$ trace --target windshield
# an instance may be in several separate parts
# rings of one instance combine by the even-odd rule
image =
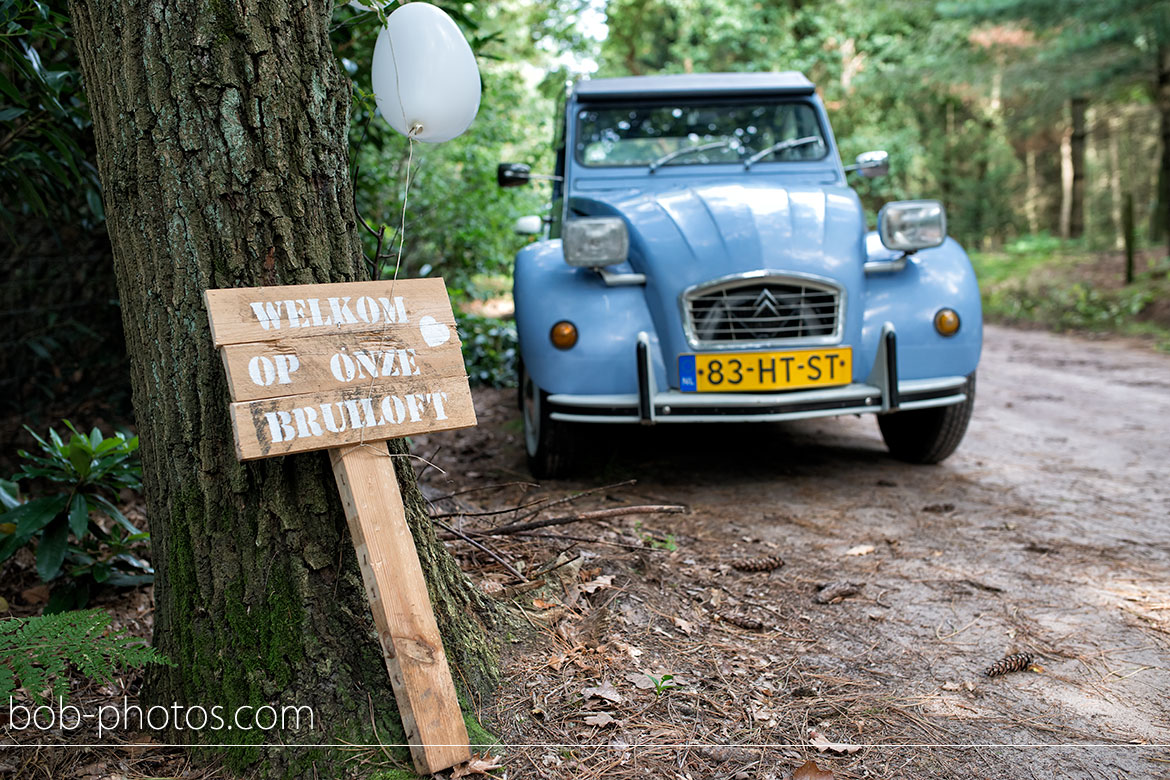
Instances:
[[[780,147],[759,162],[820,160],[827,155],[828,147],[813,107],[805,102],[761,102],[749,104],[720,102],[699,103],[681,104],[589,106],[578,111],[575,153],[578,161],[589,167],[723,164],[736,163],[785,141],[803,140],[800,144]]]

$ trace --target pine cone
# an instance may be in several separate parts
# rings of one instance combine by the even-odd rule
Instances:
[[[993,664],[985,671],[986,676],[992,677],[1018,671],[1025,671],[1032,665],[1035,659],[1033,655],[1027,652],[1012,654],[1007,656]]]
[[[723,620],[731,624],[750,631],[758,631],[763,630],[764,626],[763,622],[757,619],[746,615],[733,613],[719,615]]]
[[[771,571],[784,565],[784,561],[779,556],[765,556],[756,558],[740,559],[732,562],[733,568],[745,572],[760,572]]]

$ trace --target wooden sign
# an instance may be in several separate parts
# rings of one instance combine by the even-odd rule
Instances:
[[[233,402],[231,410],[238,459],[249,460],[475,425],[475,416],[449,299],[441,278],[377,282],[208,290],[206,296],[214,344],[221,349]]]
[[[441,278],[357,283],[207,290],[205,296],[214,344],[220,348],[232,399],[230,410],[238,458],[242,461],[328,448],[388,670],[416,769],[424,775],[469,761],[468,736],[405,513],[392,460],[386,448],[363,445],[412,434],[474,426],[476,421],[450,301]]]

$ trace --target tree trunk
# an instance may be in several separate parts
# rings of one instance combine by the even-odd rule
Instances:
[[[1086,115],[1088,100],[1082,97],[1071,98],[1069,105],[1071,125],[1070,147],[1071,185],[1069,208],[1068,238],[1079,238],[1084,235],[1085,217],[1084,201],[1085,197]]]
[[[1161,45],[1157,51],[1157,78],[1155,92],[1155,100],[1160,120],[1160,134],[1161,148],[1158,175],[1157,204],[1151,227],[1151,236],[1155,241],[1163,237],[1170,243],[1170,46]]]
[[[1034,235],[1039,232],[1039,218],[1038,213],[1039,189],[1036,160],[1036,152],[1032,145],[1033,141],[1029,138],[1025,161],[1026,180],[1025,201],[1024,208],[1030,234]]]
[[[91,108],[132,374],[135,413],[141,440],[156,579],[155,645],[176,663],[153,674],[143,695],[148,703],[220,706],[226,714],[243,705],[310,706],[314,723],[270,731],[170,731],[170,739],[203,743],[266,743],[403,742],[403,734],[327,454],[314,452],[242,465],[234,458],[224,369],[211,341],[202,295],[205,288],[350,281],[364,273],[346,162],[350,84],[339,71],[329,40],[331,0],[287,4],[280,0],[168,0],[147,4],[124,0],[70,0],[76,40]],[[485,631],[492,614],[433,534],[407,458],[396,460],[404,501],[455,677],[473,697],[491,686],[497,672]],[[230,766],[257,765],[267,776],[332,777],[335,755],[325,750],[256,748],[229,752]]]
[[[1122,215],[1122,205],[1123,201],[1120,146],[1120,138],[1122,127],[1122,122],[1120,116],[1114,115],[1107,120],[1108,166],[1109,173],[1108,180],[1109,184],[1111,209],[1110,208],[1111,223],[1115,232],[1113,244],[1114,248],[1121,249],[1124,245],[1124,227]]]

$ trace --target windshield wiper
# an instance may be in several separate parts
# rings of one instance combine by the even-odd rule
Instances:
[[[724,148],[731,149],[738,148],[739,144],[735,140],[727,139],[727,140],[712,142],[695,146],[678,149],[659,158],[649,164],[649,173],[654,173],[656,169],[673,160],[680,157],[701,152]]]
[[[755,163],[767,156],[776,152],[808,144],[822,142],[821,136],[808,136],[779,142],[768,147],[762,151],[755,154],[745,160],[744,165],[745,169],[749,169]]]

